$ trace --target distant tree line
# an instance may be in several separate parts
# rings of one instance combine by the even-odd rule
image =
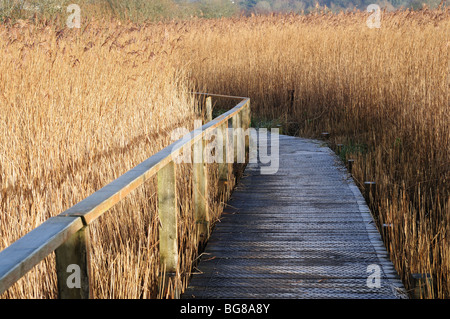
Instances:
[[[280,13],[294,12],[295,13],[308,13],[315,10],[326,8],[331,11],[336,12],[349,9],[352,10],[354,9],[365,10],[369,4],[378,4],[382,8],[389,10],[401,8],[421,9],[425,3],[429,8],[437,7],[442,0],[178,0],[177,3],[189,3],[207,16],[221,16],[232,15],[238,12],[246,14],[256,13],[256,14],[273,12]]]
[[[442,0],[0,0],[0,22],[7,17],[15,19],[31,17],[37,14],[50,18],[58,14],[66,15],[65,8],[73,2],[80,6],[85,14],[89,9],[96,8],[92,11],[94,15],[104,14],[124,19],[129,19],[135,21],[198,17],[213,18],[255,14],[278,13],[290,13],[306,14],[318,10],[327,10],[333,12],[356,9],[365,10],[369,4],[377,4],[388,10],[394,10],[402,7],[406,8],[419,9],[425,4],[430,8],[437,7]]]
[[[365,10],[369,4],[377,4],[383,8],[385,7],[389,10],[397,9],[402,7],[404,8],[421,9],[424,3],[431,8],[437,7],[440,4],[441,0],[239,0],[238,3],[241,8],[247,12],[261,13],[272,12],[284,12],[307,13],[313,11],[318,7],[323,9],[325,7],[334,12],[349,9],[354,9]]]

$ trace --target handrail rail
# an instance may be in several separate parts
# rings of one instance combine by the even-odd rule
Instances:
[[[176,271],[178,254],[176,227],[176,180],[174,160],[181,150],[187,146],[196,148],[203,152],[205,146],[204,137],[215,129],[220,129],[224,137],[228,126],[228,121],[232,119],[234,128],[250,128],[250,98],[236,97],[204,93],[192,93],[207,96],[210,102],[211,96],[215,97],[236,98],[241,100],[236,106],[188,134],[145,160],[113,181],[57,216],[52,217],[0,252],[0,294],[5,291],[51,252],[55,250],[59,298],[91,298],[89,255],[89,225],[105,212],[154,175],[158,175],[158,212],[161,222],[159,243],[161,262],[168,273]],[[194,208],[199,229],[198,236],[205,238],[209,221],[207,206],[207,190],[202,188],[207,177],[206,165],[202,162],[194,165],[193,178],[198,187],[194,187]],[[67,282],[69,266],[74,266],[78,269],[81,281],[80,286],[68,287]],[[245,143],[245,151],[248,152],[248,143],[241,134],[239,143]],[[225,160],[219,169],[228,172],[228,165]],[[228,146],[224,147],[224,158],[227,159]]]
[[[233,96],[217,94],[204,93],[198,92],[192,92],[193,94],[200,95],[204,95],[214,97],[219,97],[233,99],[239,99],[241,100],[250,99],[247,97]]]

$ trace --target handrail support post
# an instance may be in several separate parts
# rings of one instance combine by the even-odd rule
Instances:
[[[210,225],[208,199],[208,169],[205,157],[206,140],[203,138],[195,142],[193,146],[193,190],[194,216],[197,227],[197,243],[201,245],[209,238],[209,227]]]
[[[58,298],[63,299],[88,299],[92,298],[92,291],[90,283],[90,268],[89,249],[90,243],[89,226],[85,226],[70,237],[60,246],[55,250],[57,278]]]
[[[177,224],[178,212],[176,182],[176,168],[174,162],[172,161],[158,171],[157,176],[158,208],[158,214],[160,222],[159,231],[159,241],[160,263],[162,269],[165,276],[165,280],[162,284],[166,288],[170,278],[174,279],[174,283],[175,298],[179,298],[179,292],[178,285],[176,282],[176,277],[178,266],[178,229]]]

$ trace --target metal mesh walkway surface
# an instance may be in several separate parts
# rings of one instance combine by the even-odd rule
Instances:
[[[266,165],[251,159],[220,220],[216,225],[200,261],[182,298],[281,298],[285,299],[324,298],[360,298],[367,299],[380,298],[384,299],[401,298],[405,296],[404,289],[389,258],[365,201],[346,169],[335,154],[319,141],[279,135],[279,166],[276,174],[261,174],[261,167]]]

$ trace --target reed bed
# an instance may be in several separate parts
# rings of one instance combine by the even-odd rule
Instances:
[[[449,46],[450,10],[442,7],[438,10],[382,12],[380,28],[369,28],[366,23],[370,13],[362,12],[351,12],[336,14],[316,13],[305,16],[291,15],[258,16],[247,18],[190,22],[186,36],[195,57],[190,65],[194,82],[210,91],[251,97],[252,109],[259,117],[283,124],[283,131],[288,134],[320,138],[322,132],[330,132],[330,145],[343,144],[341,160],[355,159],[354,178],[363,191],[365,181],[376,181],[376,197],[367,198],[394,264],[408,290],[412,289],[411,274],[431,274],[433,284],[425,287],[422,298],[448,298],[450,294],[449,218],[450,214],[449,180],[450,172]],[[195,34],[203,34],[200,41]]]
[[[382,12],[381,29],[366,26],[369,13],[358,11],[335,14],[317,12],[309,15],[279,15],[137,24],[98,19],[85,21],[80,30],[60,29],[52,22],[29,24],[25,22],[0,26],[0,48],[4,54],[0,62],[0,120],[1,250],[51,216],[60,213],[168,144],[171,130],[182,125],[193,129],[195,100],[187,93],[191,90],[251,97],[254,117],[282,123],[283,133],[318,138],[321,132],[330,131],[330,145],[342,144],[341,160],[355,159],[353,176],[362,189],[364,181],[376,181],[376,196],[367,198],[396,268],[407,288],[411,289],[410,274],[430,273],[434,284],[427,286],[422,298],[446,298],[450,297],[449,214],[450,121],[448,81],[450,10],[442,7],[436,10]],[[93,282],[95,298],[168,298],[172,292],[157,290],[159,278],[155,181],[150,182],[98,220],[92,231]],[[193,230],[189,165],[179,167],[180,212],[180,267],[176,285],[185,286],[198,251],[192,241]],[[51,256],[0,297],[5,298],[54,298],[57,291]],[[213,194],[210,204],[215,220],[220,216],[220,200]]]
[[[194,112],[195,100],[189,92],[186,72],[179,61],[171,59],[170,54],[176,47],[176,41],[152,26],[125,25],[119,22],[104,21],[88,25],[79,30],[61,29],[54,23],[29,24],[24,20],[12,25],[0,25],[0,48],[2,55],[0,66],[0,235],[0,249],[4,248],[51,217],[59,214],[121,175],[172,142],[171,130],[182,127],[192,130],[197,116]],[[91,252],[94,298],[151,298],[164,297],[167,292],[158,290],[160,274],[157,237],[159,222],[156,210],[156,182],[152,179],[96,221],[91,229],[92,243]],[[185,165],[178,168],[183,178],[178,181],[180,212],[180,267],[177,279],[181,285],[197,255],[197,247],[192,234],[195,224],[192,220],[190,168]],[[54,256],[49,256],[0,297],[5,298],[56,298]],[[211,196],[212,218],[220,207]]]

